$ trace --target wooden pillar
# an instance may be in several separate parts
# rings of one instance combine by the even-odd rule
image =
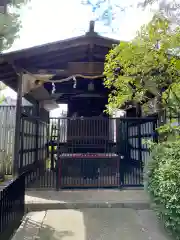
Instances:
[[[13,177],[17,177],[19,174],[19,164],[20,156],[19,152],[20,148],[20,141],[21,123],[22,105],[22,73],[20,73],[17,78],[17,95],[16,108],[16,112],[15,129],[15,138],[14,149],[13,166]],[[21,154],[23,154],[22,152]]]
[[[141,105],[142,104],[138,103],[136,105],[136,117],[141,117],[142,115]]]
[[[73,113],[74,115],[75,109],[74,104],[75,104],[72,100],[68,102],[68,111],[67,115],[68,117],[72,117]]]

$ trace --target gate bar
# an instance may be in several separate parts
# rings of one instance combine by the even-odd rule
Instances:
[[[57,191],[60,190],[61,184],[61,165],[60,160],[61,162],[60,155],[60,117],[58,120],[58,131],[57,135],[58,133],[57,140],[57,157],[55,166],[56,176],[56,189]],[[54,149],[54,146],[53,147]]]
[[[13,176],[14,178],[18,176],[19,174],[19,157],[20,141],[20,137],[21,121],[22,103],[22,72],[20,72],[17,76],[17,93],[16,110],[16,114],[15,131],[15,137],[14,150],[13,167]]]

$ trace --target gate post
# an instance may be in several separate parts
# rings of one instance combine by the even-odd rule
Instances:
[[[18,75],[17,80],[17,95],[16,108],[16,112],[15,129],[15,139],[14,148],[13,165],[13,177],[17,177],[19,174],[19,159],[20,141],[21,122],[22,108],[22,73],[21,71]]]
[[[39,123],[38,119],[35,119],[35,148],[36,148],[35,152],[35,156],[36,170],[36,175],[38,171],[39,174],[41,174],[42,166],[44,169],[44,162],[43,164],[38,162],[40,161],[38,160],[42,160],[43,159],[39,159],[39,134],[40,136],[39,129]],[[35,108],[36,106],[36,116],[39,118],[40,113],[39,108],[39,103],[36,103]]]
[[[141,119],[139,119],[141,118],[137,119],[138,125],[137,123],[138,131],[138,141],[139,155],[140,169],[143,170],[141,169],[145,166],[143,166],[142,157],[142,141],[141,126]]]
[[[153,122],[153,141],[156,143],[158,143],[158,133],[156,129],[157,128],[158,120],[156,117],[155,120]]]
[[[20,145],[21,143],[20,148],[20,167],[19,165],[20,169],[19,168],[20,172],[18,173],[22,173],[21,170],[23,166],[23,162],[24,150],[24,119],[22,116],[21,121],[21,131],[20,136],[21,138]]]
[[[125,168],[124,170],[125,147],[125,136],[124,136],[126,125],[126,121],[124,119],[118,118],[116,120],[116,137],[117,151],[119,158],[119,187],[122,187],[124,184],[124,174]]]
[[[58,117],[58,129],[57,144],[57,153],[56,168],[56,172],[55,170],[56,174],[56,189],[58,192],[61,186],[61,178],[60,180],[61,176],[61,167],[60,160],[61,162],[60,155],[60,120]]]

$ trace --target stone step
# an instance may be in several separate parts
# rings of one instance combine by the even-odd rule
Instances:
[[[143,209],[150,209],[151,205],[147,195],[143,190],[121,190],[123,191],[117,190],[83,190],[79,191],[30,191],[26,192],[25,200],[26,204],[26,212],[33,211],[41,211],[51,209],[71,209],[92,208],[122,208]]]

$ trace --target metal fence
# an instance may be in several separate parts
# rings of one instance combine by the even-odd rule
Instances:
[[[60,188],[88,188],[92,187],[97,188],[118,187],[120,186],[119,173],[119,156],[117,153],[117,149],[115,149],[115,141],[116,137],[113,135],[117,134],[113,131],[112,119],[108,118],[98,117],[94,117],[90,118],[75,118],[77,119],[70,118],[58,119],[58,129],[60,130],[57,136],[58,147],[56,157],[58,172],[58,178]],[[64,139],[61,139],[63,135]]]
[[[26,117],[25,116],[21,118],[21,127],[20,140],[19,161],[19,173],[21,174],[25,172],[26,172],[25,179],[25,183],[27,187],[28,187],[30,183],[39,178],[40,178],[40,171],[41,171],[46,169],[47,153],[47,143],[48,125],[47,123],[40,120],[39,118],[35,117],[30,117],[32,116]]]
[[[49,150],[50,156],[43,175],[39,179],[38,184],[36,181],[36,188],[52,188],[56,189],[65,188],[88,188],[92,187],[97,188],[135,186],[143,186],[143,168],[149,156],[149,150],[147,145],[142,140],[154,139],[154,133],[157,122],[157,118],[122,118],[112,119],[98,117],[100,118],[81,118],[75,119],[65,118],[51,119],[50,126],[51,126],[49,146]]]
[[[44,122],[34,117],[22,117],[21,119],[21,123],[20,144],[20,148],[19,155],[20,153],[19,163],[19,167],[20,171],[25,171],[23,170],[27,168],[27,166],[31,165],[35,162],[40,161],[44,161],[44,160],[46,156],[47,133],[47,123]]]
[[[49,141],[46,148],[49,149],[49,158],[47,155],[43,155],[42,159],[43,167],[37,168],[29,172],[28,177],[28,188],[33,188],[40,189],[45,188],[56,189],[74,187],[82,187],[86,184],[86,187],[118,187],[120,182],[118,173],[119,169],[118,165],[119,161],[118,155],[113,150],[114,143],[111,139],[109,131],[109,127],[110,120],[101,118],[93,119],[91,118],[83,120],[79,118],[76,122],[69,118],[53,118],[50,122],[50,131],[45,131],[43,139],[44,139],[43,146],[47,140],[48,132],[50,136]],[[85,153],[89,152],[93,153],[90,155]],[[35,177],[37,181],[33,181]]]
[[[15,129],[16,110],[16,106],[12,106],[7,105],[3,106],[0,106],[0,177],[3,181],[5,175],[12,175],[12,164],[14,149]],[[23,106],[22,109],[23,114],[30,115],[34,114],[33,110],[33,106]]]
[[[142,141],[154,138],[153,134],[156,127],[156,118],[105,118],[101,117],[83,118],[51,118],[49,124],[36,117],[23,115],[21,119],[21,125],[19,157],[19,174],[26,172],[25,182],[26,187],[40,189],[45,188],[56,189],[63,188],[94,187],[99,188],[104,187],[143,186],[143,168],[149,156],[149,152],[148,148]]]
[[[62,154],[58,155],[57,164],[57,185],[60,189],[81,188],[117,188],[121,187],[120,174],[120,159],[118,155],[114,153],[106,154],[100,153],[102,154],[74,154],[74,156],[70,154]]]
[[[143,186],[143,169],[147,162],[149,158],[150,152],[146,141],[149,140],[155,141],[156,135],[155,135],[157,124],[157,118],[145,117],[147,118],[125,118],[121,119],[119,126],[119,131],[118,142],[119,150],[123,156],[123,158],[121,161],[120,173],[122,181],[122,186]]]
[[[78,148],[80,148],[79,151],[89,152],[94,152],[101,151],[109,153],[113,150],[110,149],[116,141],[116,119],[107,118],[99,117],[93,117],[91,118],[75,118],[77,119],[69,118],[50,118],[50,138],[51,142],[58,142],[62,145],[66,143],[67,148],[66,151],[69,153],[74,153],[78,151]],[[103,148],[106,147],[106,149]]]
[[[16,180],[12,181],[9,185],[0,191],[0,239],[10,239],[10,238],[16,229],[18,228],[25,213],[25,175],[23,174],[23,175],[19,176]]]

